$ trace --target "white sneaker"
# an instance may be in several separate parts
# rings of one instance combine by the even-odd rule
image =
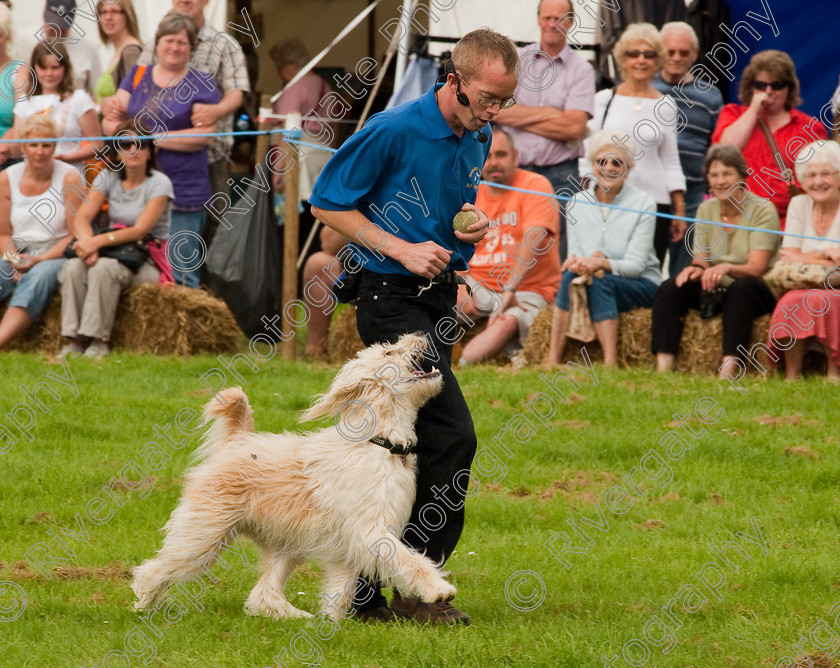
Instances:
[[[81,356],[85,353],[85,349],[82,345],[75,341],[71,341],[64,346],[62,348],[59,352],[57,357],[60,359],[70,356],[75,355]]]
[[[92,342],[84,352],[84,356],[96,360],[102,359],[110,353],[110,349],[107,344],[99,342]]]

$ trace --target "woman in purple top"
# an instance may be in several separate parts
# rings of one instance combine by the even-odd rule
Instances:
[[[176,283],[195,288],[199,286],[201,264],[204,258],[201,236],[206,220],[204,204],[212,196],[206,147],[210,142],[210,137],[196,137],[192,135],[213,133],[216,125],[192,125],[193,104],[216,104],[222,98],[211,75],[207,76],[189,67],[190,58],[198,43],[197,30],[194,21],[184,16],[169,12],[160,23],[155,38],[155,64],[147,68],[135,66],[123,80],[103,123],[103,130],[110,135],[127,116],[142,119],[156,133],[167,133],[157,140],[157,167],[170,178],[174,189],[169,256]]]

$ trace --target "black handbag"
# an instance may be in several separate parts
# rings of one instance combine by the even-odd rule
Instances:
[[[147,242],[151,235],[147,235],[144,239],[115,246],[104,246],[98,250],[99,256],[115,259],[129,269],[132,273],[136,273],[151,257]],[[116,231],[126,227],[100,227],[94,226],[92,234],[96,235]],[[64,250],[64,257],[73,258],[77,257],[76,252],[72,247],[76,240],[75,236]]]
[[[700,305],[699,314],[702,319],[709,319],[714,317],[722,312],[724,299],[727,289],[718,285],[713,291],[702,290],[700,297]]]

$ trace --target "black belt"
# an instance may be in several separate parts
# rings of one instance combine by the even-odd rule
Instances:
[[[454,270],[444,271],[433,279],[430,279],[414,275],[392,274],[383,274],[363,269],[363,271],[366,276],[367,280],[376,280],[402,287],[413,288],[429,287],[432,285],[449,285],[465,283],[464,279],[458,276]]]

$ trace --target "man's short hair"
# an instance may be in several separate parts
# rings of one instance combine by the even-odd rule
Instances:
[[[451,59],[455,68],[464,79],[471,80],[480,76],[482,67],[485,63],[500,59],[507,72],[515,71],[519,57],[514,43],[507,37],[488,28],[481,28],[466,34],[459,40],[453,49]]]
[[[510,132],[498,125],[494,124],[492,130],[493,135],[499,134],[504,135],[507,139],[512,150],[516,151],[515,143],[513,137]]]
[[[664,40],[667,33],[672,32],[685,33],[689,34],[691,40],[692,48],[699,49],[699,40],[695,31],[692,26],[685,22],[679,21],[666,23],[660,30],[660,37]]]
[[[279,68],[289,64],[295,64],[301,68],[308,63],[311,58],[310,54],[306,46],[301,40],[292,38],[275,44],[271,48],[269,52],[270,57],[275,61],[275,65]]]
[[[575,16],[575,12],[573,4],[573,0],[566,0],[568,6],[568,10],[564,16],[564,17],[570,15],[573,17]],[[538,17],[540,12],[542,4],[545,0],[539,0],[537,12]]]

